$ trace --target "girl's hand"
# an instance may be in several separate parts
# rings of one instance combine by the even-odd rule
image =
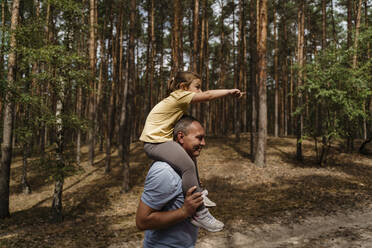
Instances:
[[[241,98],[245,93],[246,92],[242,92],[238,89],[231,89],[230,91],[230,95],[232,95],[238,98]]]

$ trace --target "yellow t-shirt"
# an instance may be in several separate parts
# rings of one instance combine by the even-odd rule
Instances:
[[[185,114],[186,114],[191,101],[195,93],[193,92],[182,90],[176,90],[156,105],[154,107],[150,112],[148,116],[142,133],[139,139],[144,142],[155,143],[160,143],[169,141],[173,139],[173,132],[175,123]]]

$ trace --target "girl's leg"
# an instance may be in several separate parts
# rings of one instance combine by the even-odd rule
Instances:
[[[166,162],[181,176],[182,180],[182,189],[185,196],[188,189],[194,186],[197,186],[196,192],[200,192],[204,189],[201,189],[198,176],[196,165],[189,155],[186,152],[177,142],[173,141],[170,141],[162,143],[145,143],[144,148],[147,155],[152,159]]]

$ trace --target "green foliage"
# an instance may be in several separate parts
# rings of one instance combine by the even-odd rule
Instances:
[[[359,59],[357,68],[352,68],[350,61],[354,53],[352,49],[346,50],[330,46],[328,49],[318,55],[312,63],[308,63],[304,70],[306,75],[305,82],[299,90],[307,101],[304,100],[303,106],[301,106],[296,110],[295,115],[308,110],[309,114],[304,121],[305,133],[306,134],[315,138],[320,137],[328,142],[332,139],[348,137],[361,127],[362,120],[369,118],[364,109],[365,102],[371,94],[371,61]]]
[[[39,173],[48,175],[47,180],[49,181],[62,180],[68,176],[74,175],[83,171],[83,168],[76,165],[74,161],[74,157],[72,152],[66,151],[63,153],[62,158],[57,151],[57,144],[54,144],[51,151],[42,156],[37,159],[30,162],[33,166],[39,170]]]

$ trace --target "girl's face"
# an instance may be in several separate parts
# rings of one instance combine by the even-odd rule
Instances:
[[[202,92],[201,87],[201,80],[199,79],[194,79],[186,90],[189,91],[197,93],[201,93]]]

